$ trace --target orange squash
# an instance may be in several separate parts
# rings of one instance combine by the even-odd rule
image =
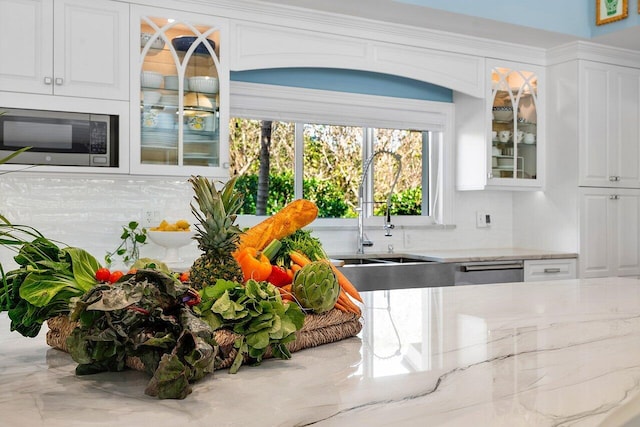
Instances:
[[[297,230],[311,223],[318,216],[318,208],[314,202],[304,199],[298,199],[288,204],[278,212],[254,226],[241,235],[237,253],[246,247],[253,247],[259,250],[263,250],[273,239],[281,239],[292,234]]]

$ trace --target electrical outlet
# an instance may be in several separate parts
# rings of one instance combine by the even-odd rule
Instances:
[[[160,223],[161,219],[160,217],[161,215],[160,211],[154,210],[144,210],[143,213],[142,217],[143,227],[147,227],[156,226]]]
[[[490,214],[487,213],[482,211],[478,211],[477,213],[476,211],[476,227],[479,228],[486,228],[490,226],[491,222],[491,218]]]
[[[410,233],[405,230],[404,233],[404,246],[407,247],[411,246],[412,239],[411,238],[411,233]]]

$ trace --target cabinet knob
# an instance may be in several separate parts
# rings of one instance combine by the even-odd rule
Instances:
[[[545,274],[560,273],[561,271],[561,269],[556,267],[557,268],[544,268],[544,272]]]
[[[610,195],[609,198],[611,200],[617,200],[619,199],[619,195]]]
[[[51,85],[53,82],[52,78],[47,76],[48,77],[44,77],[44,84],[47,85]]]
[[[63,78],[58,78],[60,77],[56,78],[55,79],[55,84],[58,85],[63,85]]]
[[[621,177],[619,176],[609,176],[609,181],[614,182],[620,181]]]

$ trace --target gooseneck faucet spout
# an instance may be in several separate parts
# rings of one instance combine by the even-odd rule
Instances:
[[[364,254],[364,246],[369,247],[373,246],[373,242],[367,238],[364,232],[364,183],[366,179],[368,170],[374,158],[378,155],[383,154],[387,154],[393,157],[397,163],[397,169],[387,197],[384,218],[384,223],[383,227],[385,231],[385,236],[391,236],[391,230],[395,228],[395,225],[391,223],[391,216],[390,211],[392,195],[401,171],[402,164],[400,155],[388,150],[380,150],[373,153],[365,162],[360,183],[358,190],[358,248],[357,253]]]

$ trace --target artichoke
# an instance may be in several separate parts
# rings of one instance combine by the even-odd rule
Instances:
[[[295,274],[292,286],[292,293],[300,305],[305,309],[311,310],[317,313],[322,313],[330,310],[334,307],[340,292],[340,287],[335,274],[330,266],[324,262],[320,261],[315,261],[306,265]]]

